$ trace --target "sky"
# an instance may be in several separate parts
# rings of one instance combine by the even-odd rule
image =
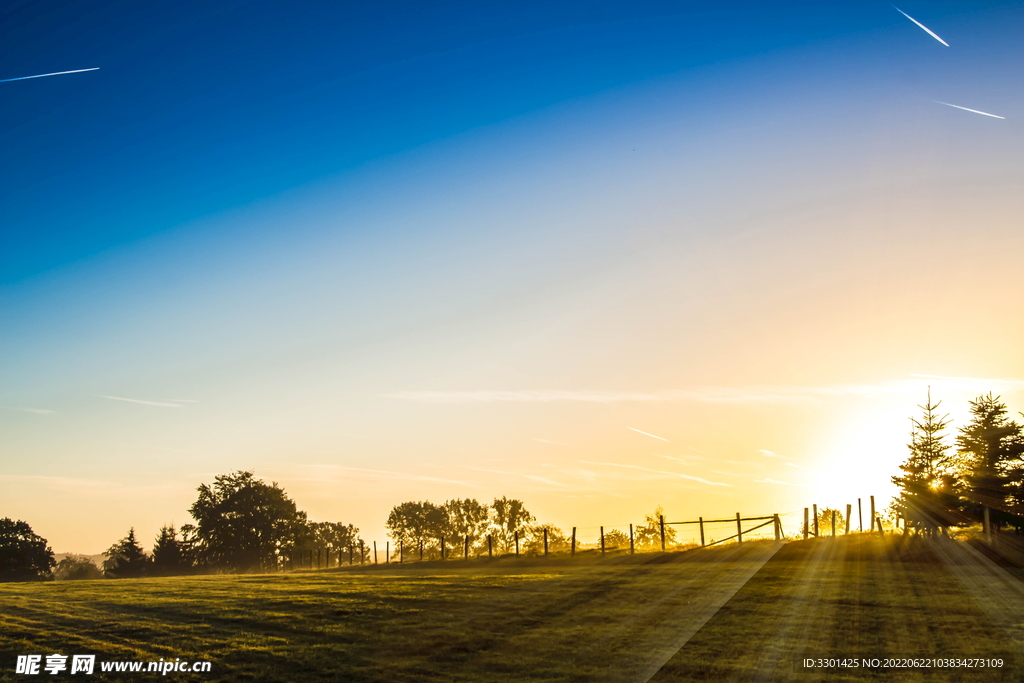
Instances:
[[[199,485],[240,468],[280,484],[314,520],[354,523],[368,540],[384,541],[387,512],[403,500],[520,497],[540,520],[587,533],[638,522],[660,504],[669,518],[798,513],[810,503],[839,507],[874,494],[883,505],[928,387],[959,427],[970,399],[991,390],[1024,411],[1022,161],[1024,10],[1017,3],[912,1],[898,7],[947,42],[948,48],[885,2],[581,3],[473,3],[7,3],[0,27],[0,80],[93,67],[99,70],[0,83],[0,515],[25,520],[59,552],[99,553],[133,528],[147,540],[165,523],[185,524]]]

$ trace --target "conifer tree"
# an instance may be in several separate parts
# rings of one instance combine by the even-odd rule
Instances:
[[[958,463],[966,510],[977,519],[984,519],[987,513],[996,529],[1005,524],[1021,527],[1022,520],[1013,513],[1017,503],[1015,494],[1020,482],[1014,482],[1021,469],[1021,455],[1024,450],[1024,436],[1021,425],[1009,419],[1006,405],[991,392],[970,402],[971,422],[963,427],[956,439]]]
[[[154,574],[165,576],[181,574],[188,570],[191,566],[186,550],[178,536],[177,531],[173,524],[163,526],[160,530],[155,542],[152,555],[152,568]]]
[[[103,570],[105,575],[110,578],[126,578],[143,576],[147,573],[150,563],[150,559],[136,539],[133,526],[127,536],[110,547],[106,552],[108,558],[103,563]]]
[[[907,445],[910,452],[907,460],[899,467],[905,474],[891,479],[901,489],[899,507],[908,527],[931,532],[939,528],[944,529],[953,523],[957,518],[953,511],[957,504],[956,491],[956,478],[953,472],[953,456],[948,453],[950,447],[946,444],[944,430],[950,423],[948,414],[940,416],[937,412],[941,402],[932,403],[929,386],[926,404],[917,406],[923,411],[921,418],[912,418],[911,442]]]

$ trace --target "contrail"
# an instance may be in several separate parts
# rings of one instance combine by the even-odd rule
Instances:
[[[50,73],[21,77],[6,79],[0,79],[0,82],[6,82],[23,80],[59,75],[84,72],[96,70],[99,70],[99,66],[94,68],[91,68],[67,71]]]
[[[934,102],[955,108],[974,113],[998,119],[1005,120],[1005,117],[992,114],[977,110],[964,107],[957,105],[935,100]]]
[[[626,428],[638,433],[657,439],[667,442],[671,443],[670,441],[662,437],[645,432],[631,427]]]
[[[894,5],[891,6],[919,27],[945,46],[949,47],[949,44],[945,42],[942,38],[912,17],[904,12]]]

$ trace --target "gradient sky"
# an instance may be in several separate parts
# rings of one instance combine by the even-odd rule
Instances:
[[[662,504],[670,518],[785,512],[891,494],[889,479],[905,456],[910,420],[928,387],[961,425],[968,399],[991,390],[1024,411],[1024,252],[1023,9],[1016,2],[906,2],[899,7],[949,42],[946,48],[884,2],[566,3],[101,3],[7,3],[0,29],[0,79],[94,67],[99,71],[0,83],[0,284],[0,515],[25,519],[59,551],[100,552],[133,527],[146,540],[165,522],[186,523],[197,485],[239,468],[281,483],[312,519],[351,522],[380,542],[389,508],[409,499],[520,497],[540,519],[565,527],[625,526]],[[1003,121],[944,106],[937,100],[997,114]]]

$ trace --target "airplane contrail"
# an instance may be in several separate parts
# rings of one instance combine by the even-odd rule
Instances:
[[[631,427],[626,428],[638,433],[657,439],[667,442],[672,443],[668,439],[639,430]]]
[[[904,12],[894,5],[891,6],[895,9],[938,41],[949,48],[949,44],[945,42],[942,38],[912,17]]]
[[[6,82],[23,80],[59,75],[84,72],[96,70],[99,70],[99,66],[94,68],[91,68],[67,71],[42,74],[29,76],[5,79],[0,79],[0,82]]]
[[[955,108],[974,113],[998,119],[1005,120],[1005,117],[996,115],[973,109],[968,108],[953,104],[945,102],[935,100],[934,102]]]

